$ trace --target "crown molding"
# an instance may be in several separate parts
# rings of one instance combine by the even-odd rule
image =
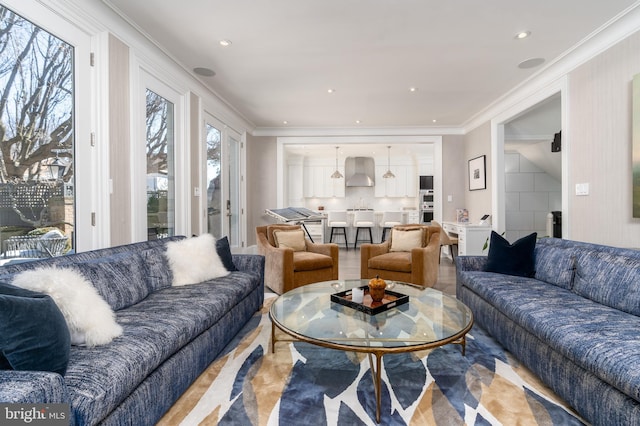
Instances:
[[[353,127],[322,128],[286,127],[257,127],[250,133],[254,136],[296,137],[359,136],[430,136],[453,135],[462,135],[464,130],[460,127],[380,127],[376,128],[372,127],[367,128]]]

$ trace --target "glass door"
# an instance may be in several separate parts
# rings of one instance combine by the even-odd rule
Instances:
[[[221,152],[221,130],[214,124],[208,121],[205,124],[206,166],[206,180],[207,184],[206,199],[206,230],[217,239],[223,236],[222,209],[222,187],[221,183],[222,179],[221,175],[222,171]]]
[[[76,145],[76,86],[75,47],[9,9],[0,5],[0,104],[0,250],[3,257],[45,257],[65,254],[73,247],[76,227]]]
[[[242,242],[240,220],[241,207],[240,174],[240,154],[241,150],[240,135],[209,114],[205,114],[204,128],[206,153],[206,216],[205,223],[206,231],[216,238],[227,236],[232,247],[239,247]]]
[[[175,225],[174,146],[174,104],[151,90],[146,89],[146,191],[147,213],[147,231],[149,240],[168,237],[174,235]]]
[[[228,195],[226,208],[226,212],[228,224],[228,233],[231,247],[236,247],[240,246],[241,239],[240,226],[240,147],[239,136],[231,132],[227,137],[227,162],[228,166],[227,170],[228,184]]]

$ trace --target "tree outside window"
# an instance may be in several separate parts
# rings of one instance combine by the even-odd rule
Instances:
[[[147,89],[146,94],[146,110],[147,196],[147,221],[148,239],[162,238],[174,235],[174,199],[173,147],[174,133],[174,105],[166,99],[154,92]]]
[[[74,82],[73,67],[74,51],[73,47],[6,8],[0,5],[0,234],[4,255],[5,240],[14,235],[39,234],[55,235],[54,229],[62,236],[71,237],[74,226],[74,168],[73,159],[74,137]]]

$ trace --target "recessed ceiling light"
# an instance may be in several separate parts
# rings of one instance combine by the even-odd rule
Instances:
[[[283,123],[285,125],[289,124],[288,123],[288,121],[284,120]]]
[[[360,124],[362,122],[360,120],[356,120],[355,122],[356,124]]]
[[[230,46],[232,43],[231,41],[227,39],[222,39],[224,40],[220,40],[219,43],[221,46],[226,47]]]
[[[531,33],[530,31],[524,31],[516,34],[515,38],[518,39],[523,39],[528,37],[532,34]]]
[[[438,121],[435,119],[433,119],[432,122],[435,123]]]
[[[418,88],[416,87],[410,87],[409,90],[410,92],[414,92],[418,91]]]
[[[330,94],[331,94],[335,92],[335,91],[336,90],[331,88],[326,91]]]
[[[193,69],[194,73],[195,73],[202,76],[209,77],[215,76],[215,72],[211,69],[203,67],[197,67]]]
[[[528,69],[536,67],[540,65],[545,62],[545,58],[530,58],[518,64],[518,67],[522,69]]]

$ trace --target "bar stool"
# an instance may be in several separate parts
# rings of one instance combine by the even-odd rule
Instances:
[[[334,235],[334,229],[336,232],[336,236],[344,236],[345,245],[348,252],[347,228],[347,211],[329,211],[327,218],[327,226],[331,229],[330,240],[329,242],[332,243],[332,239]],[[341,230],[341,233],[337,232]]]
[[[354,216],[354,226],[356,229],[356,234],[354,244],[354,250],[357,246],[359,233],[361,229],[368,229],[369,235],[369,242],[373,243],[372,233],[372,229],[374,225],[374,211],[355,211]]]
[[[397,225],[402,225],[402,212],[396,211],[384,211],[380,224],[382,230],[381,243],[385,241],[386,231],[392,228]]]

